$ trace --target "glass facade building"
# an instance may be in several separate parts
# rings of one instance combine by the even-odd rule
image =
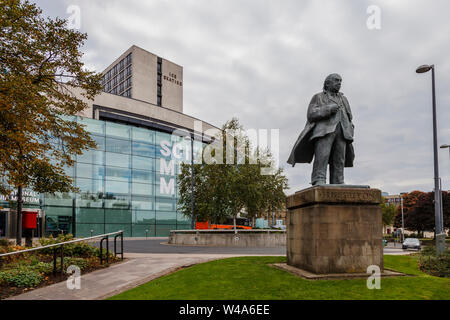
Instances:
[[[191,229],[191,220],[177,210],[178,192],[177,179],[181,162],[191,163],[190,154],[191,142],[164,132],[122,124],[85,118],[77,118],[85,126],[99,147],[95,150],[89,150],[77,158],[75,167],[67,169],[67,174],[73,177],[74,182],[80,193],[72,194],[41,195],[41,205],[45,215],[47,233],[62,231],[72,233],[79,237],[101,234],[124,230],[126,237],[167,237],[171,230]],[[195,141],[194,149],[203,148],[203,143]]]

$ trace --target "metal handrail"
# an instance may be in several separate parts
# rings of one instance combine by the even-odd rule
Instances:
[[[72,243],[83,242],[91,240],[105,237],[123,233],[123,231],[119,231],[113,233],[96,236],[87,238],[73,240],[65,242],[49,245],[35,248],[18,251],[8,253],[4,254],[0,254],[0,257],[8,256],[16,254],[25,253],[50,248],[57,247],[61,245],[72,244]]]
[[[49,249],[53,248],[53,260],[54,266],[53,273],[56,274],[56,255],[57,247],[60,247],[61,263],[61,274],[65,273],[64,272],[63,263],[63,249],[64,245],[88,241],[101,238],[100,245],[100,264],[103,264],[103,251],[102,244],[105,239],[107,242],[107,253],[106,260],[109,264],[109,253],[108,240],[110,236],[114,236],[114,255],[117,256],[116,245],[116,241],[119,236],[121,239],[121,258],[123,261],[123,235],[124,231],[122,230],[120,231],[111,233],[87,238],[73,240],[65,242],[58,243],[35,248],[23,250],[2,254],[0,254],[0,266],[1,264],[1,258],[4,257],[20,254],[37,251],[45,249]]]

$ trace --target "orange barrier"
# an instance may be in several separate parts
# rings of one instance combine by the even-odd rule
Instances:
[[[234,226],[232,225],[226,225],[212,224],[210,229],[210,226],[209,222],[196,222],[196,230],[209,230],[209,229],[215,230],[222,229],[226,230],[230,230],[234,229]],[[252,227],[237,225],[236,228],[237,229],[252,230]]]

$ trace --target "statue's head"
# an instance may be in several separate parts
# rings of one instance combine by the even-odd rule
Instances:
[[[334,93],[338,93],[339,92],[341,88],[342,80],[341,76],[338,74],[330,74],[326,79],[324,85],[324,90]]]

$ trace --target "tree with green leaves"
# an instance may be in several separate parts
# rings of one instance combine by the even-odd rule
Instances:
[[[386,198],[382,197],[382,202],[380,206],[382,210],[382,222],[384,227],[389,226],[390,226],[394,223],[395,217],[397,213],[397,207],[393,204],[388,204],[385,199]]]
[[[0,174],[4,177],[0,183],[0,193],[8,194],[17,189],[17,241],[21,243],[21,226],[22,192],[25,187],[41,193],[46,192],[50,193],[76,191],[72,184],[71,178],[65,174],[64,168],[74,165],[74,156],[82,154],[85,149],[97,147],[95,143],[81,125],[74,121],[74,117],[88,106],[81,98],[92,99],[101,91],[101,75],[84,69],[81,48],[88,35],[67,28],[67,21],[59,18],[52,19],[44,17],[41,9],[28,1],[18,0],[0,0],[0,167]],[[74,87],[83,93],[81,97],[74,94]]]
[[[200,164],[194,165],[194,186],[195,220],[204,221],[221,222],[228,218],[233,218],[234,224],[238,215],[245,212],[249,218],[253,219],[270,210],[277,210],[282,209],[286,198],[284,191],[287,187],[287,180],[283,173],[282,169],[278,169],[271,175],[263,175],[261,168],[274,165],[271,153],[253,147],[238,120],[234,118],[225,124],[216,139],[227,153],[216,155],[214,150],[212,154],[216,162],[211,164]],[[180,191],[179,209],[187,216],[192,218],[191,197],[191,164],[184,164],[178,180]]]

